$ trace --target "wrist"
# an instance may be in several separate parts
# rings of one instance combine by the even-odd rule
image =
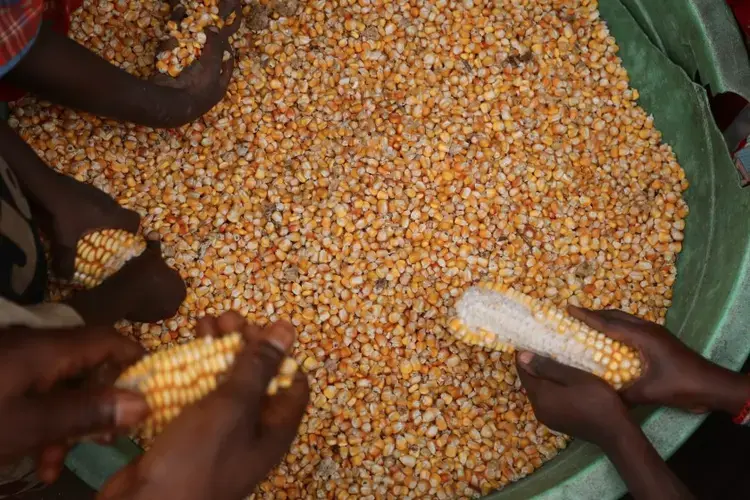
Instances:
[[[627,414],[618,422],[614,422],[608,427],[609,431],[609,436],[596,444],[609,456],[615,455],[620,456],[627,454],[634,444],[646,438],[640,426],[633,421]]]
[[[700,399],[706,401],[705,406],[712,411],[721,411],[729,414],[733,416],[737,415],[743,408],[750,398],[750,378],[746,375],[722,368],[717,366],[710,376],[705,377],[704,390]]]
[[[153,90],[149,93],[151,97],[143,102],[143,116],[149,117],[146,121],[155,128],[177,128],[198,119],[202,114],[197,108],[194,97],[185,89],[172,87],[152,82]]]

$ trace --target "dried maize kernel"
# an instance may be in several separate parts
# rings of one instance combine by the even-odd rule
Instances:
[[[503,285],[504,284],[473,287],[466,291],[456,305],[457,316],[448,323],[456,338],[464,342],[506,352],[515,349],[527,350],[543,356],[551,357],[561,363],[587,371],[601,377],[617,389],[639,377],[641,373],[641,361],[636,351],[591,328],[557,308]]]
[[[144,395],[152,413],[143,425],[140,436],[147,440],[160,433],[168,423],[178,416],[184,408],[206,396],[221,383],[222,378],[233,365],[235,357],[245,344],[241,333],[231,333],[218,338],[204,337],[148,355],[122,373],[115,384],[116,387],[137,391]],[[270,381],[266,391],[268,395],[273,396],[281,389],[290,388],[299,366],[293,358],[285,358],[280,365],[278,375]]]
[[[150,349],[190,336],[199,317],[235,308],[248,317],[287,318],[300,330],[299,358],[310,369],[311,403],[289,456],[258,489],[257,498],[299,498],[306,491],[325,491],[331,497],[471,498],[526,476],[555,456],[568,440],[540,425],[518,384],[511,354],[443,343],[442,333],[456,298],[478,278],[506,282],[533,296],[594,309],[615,308],[661,323],[669,306],[688,208],[682,195],[688,182],[671,148],[663,143],[653,119],[638,105],[613,39],[591,0],[462,2],[304,2],[297,16],[274,19],[280,0],[243,0],[245,19],[231,45],[237,61],[225,98],[201,119],[179,130],[150,130],[107,121],[28,98],[14,108],[10,123],[41,156],[63,173],[104,188],[124,204],[144,214],[144,228],[159,235],[169,262],[188,283],[188,296],[177,317],[157,325],[125,324],[120,329]],[[166,24],[163,2],[105,2],[88,2],[71,18],[70,37],[141,79],[152,76],[156,42]],[[394,455],[418,457],[412,469]]]
[[[118,229],[105,229],[88,233],[81,238],[77,245],[77,251],[74,265],[75,269],[72,282],[86,288],[94,288],[121,269],[128,261],[142,254],[145,250],[147,245],[146,240],[142,236]]]

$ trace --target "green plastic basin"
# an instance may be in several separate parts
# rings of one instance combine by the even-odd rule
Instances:
[[[678,66],[672,63],[651,41],[619,0],[601,0],[601,13],[621,47],[621,54],[633,84],[641,93],[641,104],[652,114],[666,141],[673,146],[691,184],[686,196],[690,210],[685,233],[684,249],[678,260],[678,277],[667,322],[668,327],[685,342],[711,360],[733,369],[739,368],[750,353],[750,344],[746,335],[747,315],[750,296],[749,260],[750,212],[749,193],[741,190],[726,147],[711,117],[705,92]],[[611,463],[594,446],[576,441],[570,447],[529,477],[487,497],[499,500],[538,498],[552,499],[595,500],[616,499],[626,491]],[[140,450],[130,441],[122,440],[114,447],[103,447],[90,443],[80,444],[70,455],[66,465],[93,487],[98,489],[109,476],[139,454]],[[686,440],[702,421],[702,417],[666,409],[642,409],[638,414],[646,433],[663,456],[669,456]]]

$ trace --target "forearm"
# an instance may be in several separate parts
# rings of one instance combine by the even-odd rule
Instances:
[[[661,458],[638,426],[630,422],[610,444],[602,447],[624,481],[633,497],[638,500],[682,500],[694,498],[682,482],[678,479]]]
[[[56,190],[54,181],[59,174],[49,167],[23,139],[3,121],[0,121],[0,148],[4,158],[18,180],[21,188],[33,206],[42,208],[48,211],[53,210],[52,206]]]
[[[58,104],[83,110],[97,115],[153,127],[176,127],[197,118],[198,111],[193,110],[188,97],[183,90],[166,87],[142,80],[114,66],[74,41],[53,31],[48,27],[43,27],[30,51],[5,78],[10,83]]]
[[[722,411],[733,416],[739,413],[750,398],[750,377],[744,374],[738,373],[716,366],[713,371],[707,375],[705,380],[708,393],[704,395],[707,408],[713,411]]]
[[[115,310],[110,306],[113,304],[103,303],[97,296],[95,290],[80,290],[72,294],[64,303],[75,311],[83,320],[87,325],[102,326],[111,326],[124,317],[124,312]]]

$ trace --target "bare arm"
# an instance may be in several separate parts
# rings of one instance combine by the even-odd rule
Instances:
[[[695,498],[682,482],[678,479],[659,455],[638,426],[632,422],[625,426],[618,427],[619,434],[609,443],[603,443],[602,448],[618,471],[633,497],[639,500],[683,500]]]
[[[53,102],[86,111],[98,115],[155,127],[174,127],[197,118],[204,110],[196,109],[185,90],[166,87],[142,80],[114,66],[69,38],[55,32],[48,26],[43,26],[34,44],[28,53],[6,77],[7,81],[18,87],[32,92]]]
[[[113,119],[159,128],[177,127],[199,118],[223,98],[231,77],[233,60],[222,63],[223,51],[228,48],[228,38],[239,24],[219,33],[207,32],[207,41],[200,58],[175,79],[160,75],[155,80],[142,80],[113,65],[74,41],[44,25],[28,54],[4,77],[8,82],[56,103]]]
[[[521,352],[517,357],[518,374],[526,390],[538,420],[553,429],[598,445],[608,456],[635,498],[639,500],[675,500],[692,499],[692,495],[666,465],[636,423],[629,417],[626,406],[615,390],[596,376],[527,352]]]
[[[40,208],[46,212],[51,213],[62,203],[65,195],[59,188],[58,182],[62,176],[50,168],[21,137],[4,122],[0,120],[0,149],[10,168],[18,179],[25,194],[36,208]]]

